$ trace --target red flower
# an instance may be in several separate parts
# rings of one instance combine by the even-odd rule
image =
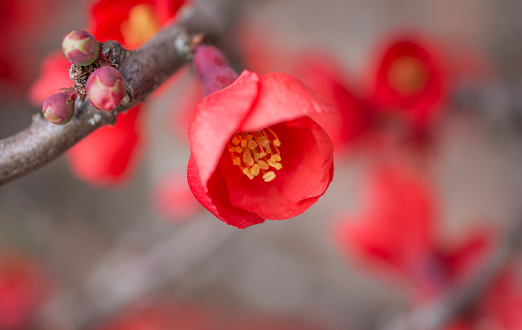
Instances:
[[[437,240],[436,229],[435,205],[432,191],[424,178],[399,168],[384,168],[379,170],[373,178],[369,204],[366,211],[360,217],[362,221],[341,223],[335,230],[337,241],[343,248],[363,261],[370,267],[379,267],[380,274],[392,274],[412,286],[417,297],[422,300],[440,294],[453,285],[461,281],[473,272],[491,245],[492,235],[490,231],[477,230],[460,242],[453,244],[442,244]]]
[[[224,59],[216,54],[217,50],[209,46],[205,48],[210,53],[202,55],[203,59],[198,59],[198,55],[204,53],[201,45],[196,53],[194,63],[208,95],[198,104],[189,128],[191,151],[188,167],[189,186],[200,203],[218,218],[228,224],[241,228],[262,222],[266,219],[277,220],[291,218],[305,211],[324,193],[332,179],[333,171],[333,148],[330,140],[324,130],[306,115],[331,112],[332,108],[295,77],[281,73],[271,73],[260,76],[245,70],[230,86],[219,90],[218,85],[226,86],[232,78]],[[219,72],[213,77],[212,70]]]
[[[0,329],[26,329],[31,323],[34,312],[47,296],[48,285],[46,282],[42,273],[35,263],[27,257],[17,253],[10,252],[6,253],[4,251],[0,257]]]
[[[373,94],[373,99],[379,107],[379,111],[390,111],[402,115],[406,119],[417,125],[425,125],[436,116],[440,110],[439,106],[445,95],[446,83],[444,68],[436,48],[426,41],[419,38],[400,38],[393,41],[386,47],[381,58],[378,62],[375,78],[375,84]]]
[[[103,42],[109,40],[115,40],[121,43],[129,49],[133,49],[138,47],[156,33],[158,29],[167,24],[176,14],[178,10],[187,0],[99,0],[92,5],[92,19],[87,30],[91,31],[98,41]]]
[[[403,171],[398,171],[392,168],[382,168],[373,176],[370,184],[369,201],[365,211],[359,217],[359,221],[342,222],[335,231],[337,239],[341,246],[357,256],[370,265],[381,265],[409,279],[412,277],[412,266],[418,266],[431,250],[434,244],[433,232],[434,220],[434,209],[432,194],[427,185],[422,179]]]

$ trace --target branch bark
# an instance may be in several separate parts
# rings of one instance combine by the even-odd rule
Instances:
[[[52,124],[43,118],[41,114],[33,115],[32,125],[13,136],[0,140],[0,186],[19,177],[28,174],[52,161],[81,140],[98,128],[115,122],[117,114],[130,108],[143,101],[171,75],[188,62],[188,53],[187,44],[191,33],[210,33],[220,28],[212,25],[212,18],[208,16],[208,11],[193,7],[186,10],[177,24],[164,28],[139,49],[132,51],[127,51],[118,42],[111,41],[103,43],[103,51],[111,53],[111,58],[116,58],[120,64],[119,69],[125,78],[128,97],[122,103],[119,107],[110,112],[95,110],[86,99],[83,103],[77,100],[75,117],[67,124],[62,126]]]

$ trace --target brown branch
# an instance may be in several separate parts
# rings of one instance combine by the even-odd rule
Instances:
[[[88,101],[81,102],[77,100],[75,117],[67,124],[62,126],[52,124],[45,120],[41,114],[34,115],[32,123],[29,127],[13,136],[0,140],[0,186],[10,181],[27,174],[49,163],[98,128],[115,122],[117,114],[130,108],[141,102],[156,89],[171,75],[187,63],[188,59],[187,41],[192,33],[209,33],[215,29],[208,16],[208,10],[202,10],[198,8],[189,8],[177,24],[166,27],[140,48],[133,51],[127,51],[118,42],[110,41],[103,44],[103,52],[108,53],[120,64],[119,69],[125,78],[128,95],[119,107],[111,112],[99,111],[92,107]]]

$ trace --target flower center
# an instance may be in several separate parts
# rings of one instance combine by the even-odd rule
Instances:
[[[130,48],[136,48],[140,46],[144,43],[158,31],[160,27],[159,23],[155,15],[154,8],[149,4],[140,4],[131,8],[128,19],[122,23],[120,28],[126,45]]]
[[[391,87],[395,89],[400,95],[407,96],[416,95],[422,91],[426,84],[427,74],[425,67],[420,60],[410,56],[403,56],[393,61],[390,66],[388,72],[388,81]]]
[[[232,160],[233,164],[239,166],[244,175],[251,179],[261,174],[264,181],[269,182],[275,179],[276,175],[274,171],[267,171],[272,167],[279,171],[282,167],[279,147],[281,143],[274,131],[269,128],[251,133],[245,133],[238,131],[235,133],[227,144],[228,151]]]

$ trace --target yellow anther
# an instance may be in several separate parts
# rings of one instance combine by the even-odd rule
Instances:
[[[254,177],[255,176],[251,174],[249,168],[246,167],[242,169],[244,175],[245,174],[251,181]]]
[[[263,180],[266,182],[270,182],[275,179],[276,175],[273,171],[268,171],[270,172],[266,172],[263,176]]]
[[[243,162],[244,162],[250,166],[252,166],[254,164],[254,160],[251,155],[251,153],[249,149],[245,149],[245,151],[243,153]]]
[[[258,145],[257,144],[255,141],[250,139],[248,142],[248,148],[252,150],[256,149]]]
[[[252,150],[252,152],[254,156],[254,160],[257,162],[259,160],[260,156],[259,152],[256,150]]]
[[[258,164],[254,164],[250,170],[250,173],[255,176],[259,175],[260,172],[260,168]]]
[[[272,167],[276,170],[280,170],[284,166],[280,163],[281,159],[279,147],[277,146],[281,146],[281,142],[272,130],[267,128],[269,135],[265,129],[251,133],[246,133],[238,131],[233,135],[227,145],[233,165],[239,166],[244,175],[251,179],[261,174],[265,182],[271,182],[276,176],[274,171],[267,171]],[[271,139],[273,134],[274,141]]]
[[[231,140],[232,143],[237,146],[238,145],[239,145],[241,141],[240,140],[238,137],[234,135]]]
[[[257,162],[257,166],[258,165],[260,169],[265,170],[269,169],[269,167],[268,163],[262,160],[260,160]]]

